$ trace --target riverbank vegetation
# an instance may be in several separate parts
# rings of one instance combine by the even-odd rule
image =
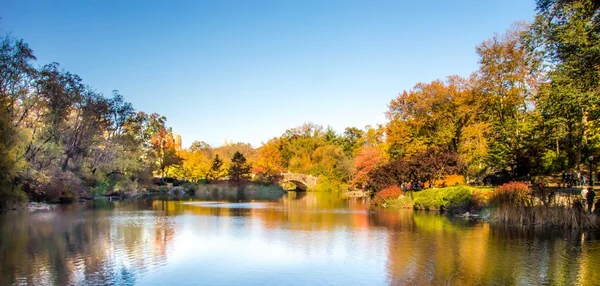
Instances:
[[[443,212],[451,216],[469,214],[469,216],[483,217],[491,221],[514,226],[527,226],[557,228],[600,228],[600,220],[596,214],[591,214],[583,208],[582,199],[577,195],[562,195],[553,193],[535,192],[526,184],[521,182],[510,182],[495,188],[478,188],[466,186],[462,186],[439,188],[432,188],[420,191],[403,191],[398,187],[387,188],[376,194],[372,202],[375,206],[393,209],[400,209],[405,208],[417,210],[423,210]]]
[[[585,171],[587,176],[595,176],[596,170],[593,161],[600,149],[600,96],[598,87],[600,76],[598,15],[600,6],[594,1],[537,1],[537,15],[532,24],[517,24],[504,34],[495,36],[479,45],[476,50],[479,56],[479,69],[467,78],[451,76],[444,81],[438,80],[428,83],[420,83],[391,101],[387,114],[389,121],[386,125],[386,143],[389,162],[378,165],[368,173],[367,187],[376,192],[375,196],[392,186],[420,186],[418,182],[424,182],[456,172],[464,174],[468,182],[498,184],[514,180],[530,181],[534,177],[551,176],[560,171],[571,170]],[[513,183],[499,188],[490,194],[479,192],[474,196],[465,189],[426,190],[413,199],[414,208],[443,208],[445,203],[456,199],[460,205],[470,199],[489,196],[489,206],[493,206],[495,219],[510,224],[550,226],[587,227],[597,226],[577,203],[554,205],[532,197],[530,188]],[[440,152],[449,158],[441,159]]]
[[[282,172],[308,174],[318,178],[314,191],[367,190],[379,199],[395,193],[392,187],[414,190],[450,186],[444,178],[450,175],[461,175],[471,184],[501,184],[511,180],[550,175],[567,169],[595,170],[586,168],[600,148],[600,98],[598,86],[600,79],[600,41],[597,2],[592,0],[562,1],[539,0],[537,4],[537,15],[531,24],[516,24],[505,33],[493,36],[476,47],[480,66],[470,77],[450,76],[444,80],[421,83],[391,99],[386,112],[388,121],[384,124],[362,128],[348,127],[340,134],[331,128],[312,123],[289,129],[255,149],[251,144],[227,142],[221,146],[213,146],[198,140],[184,150],[163,115],[135,110],[116,90],[109,97],[99,93],[74,74],[53,63],[37,67],[32,49],[24,41],[3,35],[0,45],[0,99],[3,107],[0,116],[0,208],[28,199],[70,201],[89,194],[134,193],[154,187],[153,177],[172,178],[189,182],[232,180],[277,184]],[[425,208],[445,208],[447,201],[462,200],[471,189],[459,187],[441,197],[436,189],[422,191],[422,198],[412,200]]]
[[[452,214],[461,214],[465,212],[469,212],[478,211],[487,206],[488,206],[489,198],[494,193],[494,188],[476,187],[461,185],[458,186],[437,188],[431,188],[418,191],[408,190],[404,191],[399,187],[394,186],[377,193],[372,201],[373,205],[387,208],[396,209],[402,208],[446,212]]]

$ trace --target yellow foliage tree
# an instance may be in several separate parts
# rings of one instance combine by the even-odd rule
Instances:
[[[258,155],[253,169],[253,173],[257,175],[261,179],[267,182],[272,182],[275,180],[282,170],[281,163],[281,156],[280,152],[274,142],[269,142],[261,147],[258,151]]]

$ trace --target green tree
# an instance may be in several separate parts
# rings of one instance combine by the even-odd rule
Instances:
[[[547,132],[554,134],[550,147],[556,151],[555,157],[560,157],[560,153],[566,151],[569,166],[579,168],[586,151],[589,155],[598,153],[599,142],[594,139],[593,129],[600,116],[600,90],[598,86],[600,79],[600,14],[600,2],[591,0],[537,0],[537,14],[530,31],[529,45],[532,50],[541,54],[549,65],[548,76],[549,83],[542,90],[539,102],[540,113],[542,114]]]
[[[236,152],[232,157],[230,166],[228,172],[230,179],[234,181],[247,180],[250,178],[251,170],[251,166],[246,163],[246,159],[242,153]]]
[[[535,127],[535,122],[533,118],[535,103],[534,98],[539,81],[540,69],[540,59],[530,52],[527,46],[523,43],[524,27],[516,25],[502,36],[494,36],[477,47],[480,65],[474,94],[477,101],[477,105],[482,112],[482,119],[490,125],[490,131],[488,166],[498,170],[508,169],[513,175],[523,175],[527,173],[528,160],[526,138],[531,137]]]
[[[219,180],[223,178],[224,174],[222,167],[224,162],[220,159],[218,153],[213,160],[212,163],[211,167],[208,174],[208,178],[214,180]]]
[[[364,131],[355,127],[347,127],[344,131],[342,139],[343,141],[342,146],[343,144],[344,151],[347,156],[351,157],[357,154],[360,148],[364,145],[365,141],[364,136]]]

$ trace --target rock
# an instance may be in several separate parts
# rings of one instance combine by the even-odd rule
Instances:
[[[171,188],[168,192],[169,195],[181,195],[185,194],[185,189],[183,187],[179,186]]]
[[[57,207],[55,206],[57,205],[53,205],[45,203],[29,202],[27,205],[27,210],[31,212],[38,211],[43,211],[52,210]]]

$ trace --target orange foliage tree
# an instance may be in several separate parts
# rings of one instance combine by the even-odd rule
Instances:
[[[269,142],[261,147],[258,151],[258,156],[254,165],[252,172],[258,176],[262,180],[266,182],[274,182],[278,177],[282,170],[281,163],[281,154],[278,148],[273,142]]]
[[[371,146],[364,146],[358,153],[353,162],[353,168],[354,174],[351,182],[353,186],[359,188],[363,188],[367,183],[369,178],[368,174],[379,165],[384,162],[384,158],[382,155],[380,150],[375,147]]]

